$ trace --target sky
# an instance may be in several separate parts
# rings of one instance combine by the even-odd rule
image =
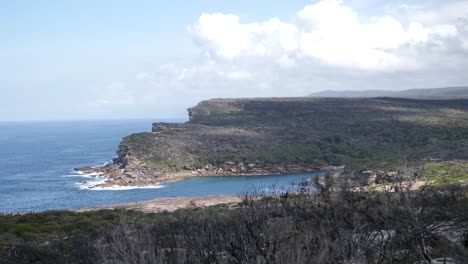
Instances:
[[[468,1],[442,1],[324,0],[320,1],[270,0],[175,0],[169,1],[147,0],[95,0],[66,1],[0,0],[0,93],[2,100],[0,108],[0,121],[159,118],[178,118],[186,116],[186,109],[205,99],[227,97],[305,96],[313,92],[324,90],[363,90],[368,89],[395,90],[457,86],[468,86]]]

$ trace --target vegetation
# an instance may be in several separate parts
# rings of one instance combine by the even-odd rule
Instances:
[[[345,165],[352,168],[366,167],[384,169],[396,166],[402,161],[427,162],[432,160],[447,161],[456,159],[468,160],[468,100],[420,100],[389,98],[346,99],[338,98],[265,98],[263,99],[215,99],[202,102],[189,110],[190,122],[183,124],[163,124],[164,129],[153,133],[140,133],[129,136],[121,143],[129,148],[127,152],[148,166],[170,171],[179,171],[185,168],[203,168],[208,164],[219,166],[226,162],[243,163],[254,163],[258,165],[307,165],[312,166],[335,165]]]
[[[424,169],[422,173],[422,179],[426,181],[431,182],[438,185],[458,183],[464,184],[468,184],[468,163],[452,162],[445,162],[439,163],[427,164]]]
[[[120,177],[133,174],[139,177],[160,177],[164,171],[177,172],[182,170],[227,171],[237,174],[239,167],[245,170],[302,165],[315,166],[344,164],[348,168],[358,168],[356,175],[350,169],[344,172],[349,178],[318,177],[315,182],[305,182],[295,187],[293,192],[274,189],[272,193],[255,191],[242,194],[242,203],[202,208],[193,207],[171,213],[145,214],[134,211],[103,211],[80,213],[60,211],[31,214],[0,216],[0,263],[297,263],[421,263],[443,258],[445,262],[468,263],[468,198],[467,193],[468,161],[468,100],[418,100],[387,98],[361,99],[272,98],[268,99],[216,99],[202,102],[189,110],[190,122],[183,124],[154,123],[154,132],[133,134],[124,139],[119,149],[114,169],[125,172]],[[354,187],[370,182],[379,185],[392,185],[394,191],[357,192]],[[413,175],[433,185],[413,192],[402,183],[411,183]],[[407,173],[370,170],[374,168],[397,169],[402,164],[410,168]],[[418,166],[424,167],[420,173],[411,170]]]
[[[18,244],[29,242],[45,242],[51,239],[62,239],[78,232],[78,233],[91,228],[100,228],[118,223],[120,215],[118,211],[103,211],[96,212],[76,213],[69,211],[51,211],[39,213],[4,215],[0,215],[0,247],[5,245]]]
[[[17,237],[2,244],[0,252],[0,263],[205,263],[413,263],[417,261],[448,258],[459,263],[466,263],[468,259],[468,198],[463,187],[451,186],[431,188],[416,192],[404,191],[393,193],[362,193],[349,191],[346,187],[339,191],[331,192],[329,188],[331,179],[327,178],[312,185],[305,182],[298,187],[295,193],[278,191],[265,197],[265,193],[255,191],[242,194],[243,201],[235,207],[220,206],[180,210],[173,213],[143,214],[136,212],[102,211],[85,213],[55,212],[36,214],[1,216],[2,229],[1,237]],[[26,234],[36,235],[26,239]],[[71,228],[62,229],[71,223]]]

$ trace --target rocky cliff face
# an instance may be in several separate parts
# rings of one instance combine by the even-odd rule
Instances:
[[[309,171],[325,165],[345,165],[349,167],[387,167],[403,160],[411,162],[433,159],[447,160],[452,159],[468,159],[468,150],[462,143],[468,141],[468,100],[420,100],[381,98],[370,99],[260,98],[256,99],[215,99],[201,102],[196,106],[188,109],[190,121],[184,124],[154,123],[152,132],[133,134],[123,139],[113,164],[95,170],[110,177],[109,185],[148,184],[196,175],[227,175],[285,173]]]

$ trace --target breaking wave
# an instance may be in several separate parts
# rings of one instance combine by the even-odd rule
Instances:
[[[158,184],[139,186],[121,186],[117,185],[104,187],[97,186],[103,184],[107,181],[108,177],[105,177],[103,173],[85,173],[81,171],[77,171],[72,174],[66,175],[61,176],[64,177],[73,177],[86,178],[82,180],[75,183],[79,186],[77,187],[82,190],[109,190],[118,191],[123,190],[146,189],[157,189],[164,188],[167,186]]]

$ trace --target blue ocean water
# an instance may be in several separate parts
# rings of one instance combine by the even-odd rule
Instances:
[[[162,197],[182,197],[224,194],[239,194],[250,188],[262,188],[274,185],[283,186],[309,178],[316,174],[275,175],[265,176],[207,177],[196,177],[147,189],[109,190],[92,190],[84,188],[79,182],[90,180],[73,172],[73,168],[83,166],[95,166],[111,161],[119,143],[123,137],[135,132],[151,131],[152,120],[132,120],[130,121],[85,121],[63,122],[32,122],[0,123],[0,212],[25,212],[75,208],[152,199]]]

